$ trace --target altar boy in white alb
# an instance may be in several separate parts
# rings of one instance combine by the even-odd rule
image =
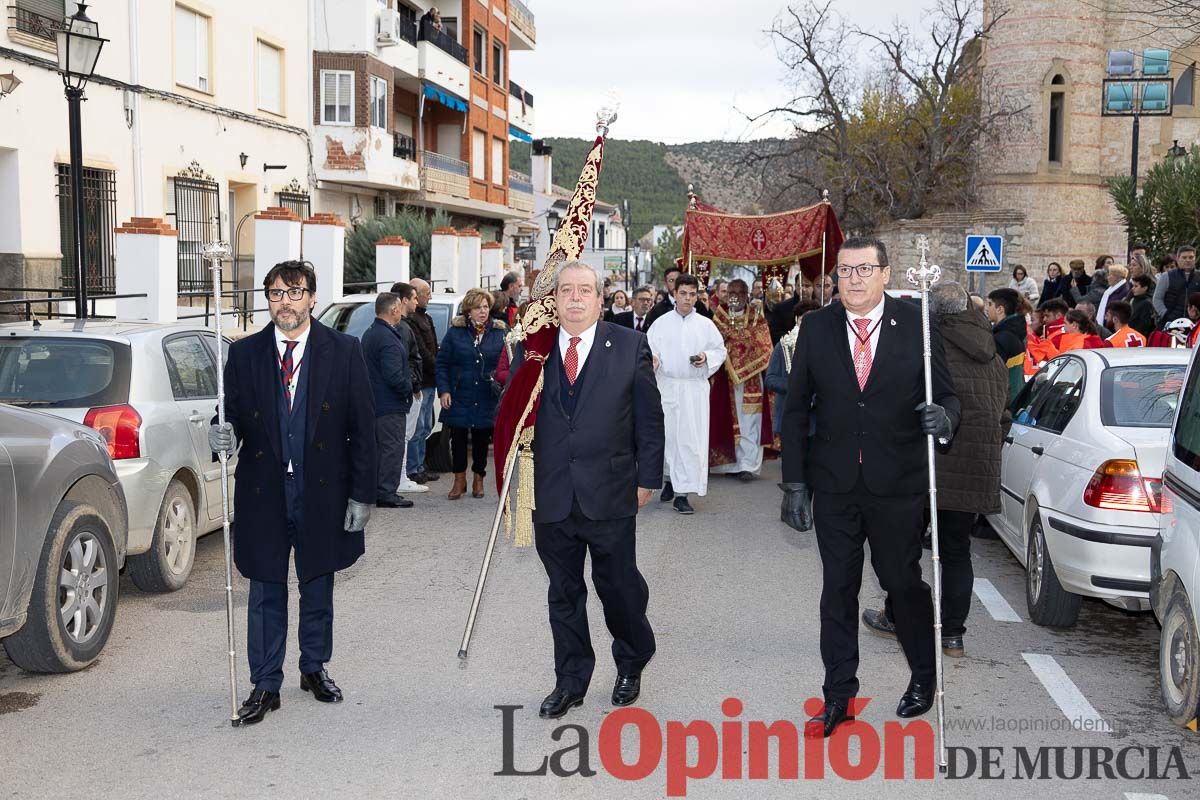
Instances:
[[[695,311],[699,288],[698,280],[692,275],[679,275],[674,288],[675,310],[660,317],[646,334],[654,359],[655,373],[662,401],[665,426],[664,488],[660,500],[674,500],[674,509],[682,514],[692,514],[693,510],[688,501],[688,494],[706,495],[707,489],[709,452],[709,378],[722,367],[727,355],[722,336],[711,320]]]

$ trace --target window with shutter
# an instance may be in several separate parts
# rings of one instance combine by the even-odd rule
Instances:
[[[260,40],[258,44],[258,109],[278,114],[283,114],[282,101],[282,52],[277,48]]]
[[[354,125],[353,105],[354,73],[350,71],[322,70],[320,74],[321,96],[321,125]]]
[[[473,130],[472,165],[472,177],[478,180],[486,180],[487,136],[484,131]]]
[[[492,183],[498,186],[503,185],[504,179],[504,140],[497,138],[493,138],[492,143]]]
[[[370,125],[387,130],[387,81],[375,76],[370,77]]]
[[[210,92],[209,67],[209,58],[210,44],[209,38],[210,24],[208,18],[186,7],[176,5],[175,26],[175,64],[176,82],[184,86],[206,92]]]

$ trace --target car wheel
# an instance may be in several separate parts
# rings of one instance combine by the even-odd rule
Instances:
[[[1035,513],[1030,529],[1027,545],[1026,576],[1026,587],[1027,605],[1031,620],[1036,624],[1051,627],[1073,627],[1077,621],[1082,598],[1063,589],[1057,577],[1046,542],[1040,516]]]
[[[193,568],[197,535],[196,513],[191,496],[184,484],[174,478],[168,485],[161,508],[150,548],[144,553],[129,557],[128,570],[135,585],[145,592],[173,592],[184,586]]]
[[[35,672],[67,672],[85,668],[99,655],[111,633],[118,600],[119,570],[110,526],[91,505],[66,500],[54,514],[43,549],[30,599],[27,619],[22,628],[4,640],[5,649],[13,662],[23,669]]]
[[[1197,717],[1200,706],[1200,638],[1196,629],[1191,605],[1182,586],[1176,585],[1170,597],[1161,627],[1159,661],[1161,695],[1169,716],[1176,725],[1185,726]]]

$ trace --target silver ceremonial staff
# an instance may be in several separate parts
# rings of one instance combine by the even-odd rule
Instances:
[[[468,651],[486,579],[496,544],[499,529],[509,494],[513,473],[516,469],[519,458],[519,454],[507,468],[499,495],[496,512],[493,520],[485,553],[458,654],[459,659],[465,661],[468,656]]]
[[[231,726],[238,727],[240,723],[238,714],[233,592],[232,587],[232,570],[228,455],[224,450],[218,454],[221,470],[222,515],[225,563],[225,584],[227,620]],[[203,247],[203,257],[209,260],[213,282],[217,376],[217,414],[219,426],[225,424],[225,398],[223,374],[223,355],[221,288],[221,263],[230,253],[230,245],[223,241],[214,241]]]
[[[945,773],[947,769],[947,754],[945,740],[943,655],[941,645],[941,633],[942,629],[941,604],[942,591],[937,509],[937,496],[934,435],[927,435],[927,446],[932,552],[935,666],[936,672],[936,709],[938,728],[938,762],[940,772]],[[931,329],[929,305],[929,289],[941,276],[940,266],[928,264],[927,257],[929,246],[927,237],[921,234],[917,239],[917,245],[921,255],[920,266],[906,270],[906,279],[920,289],[922,328],[925,404],[933,404],[932,378]]]

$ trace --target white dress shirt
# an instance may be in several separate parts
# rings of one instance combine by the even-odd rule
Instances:
[[[575,347],[578,359],[578,367],[577,376],[582,373],[583,368],[594,341],[597,329],[597,323],[593,323],[588,329],[579,334],[580,340]],[[572,336],[560,324],[558,343],[561,358],[565,361],[566,356]]]
[[[848,339],[852,359],[858,339],[858,327],[853,320],[865,318],[869,320],[868,330],[872,331],[870,339],[870,351],[873,362],[878,350],[879,338],[885,303],[885,299],[881,299],[879,303],[865,315],[857,315],[846,309],[846,316],[848,321],[846,334]]]

